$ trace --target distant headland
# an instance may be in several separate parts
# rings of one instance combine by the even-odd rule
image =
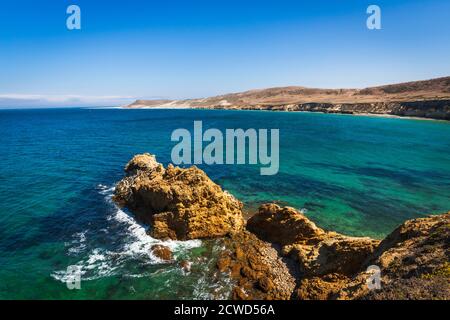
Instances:
[[[450,120],[450,76],[427,80],[410,82],[358,89],[323,89],[294,86],[252,90],[239,93],[234,93],[199,99],[173,100],[138,100],[124,108],[167,108],[218,109],[249,110],[294,111],[301,111],[348,114],[370,114],[415,117],[445,120]]]

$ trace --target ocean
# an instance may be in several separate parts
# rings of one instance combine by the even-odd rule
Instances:
[[[258,165],[199,165],[212,179],[243,202],[249,216],[262,203],[274,201],[304,210],[306,215],[321,227],[354,236],[368,236],[381,239],[405,220],[450,210],[450,122],[330,114],[257,111],[195,110],[141,110],[74,108],[67,109],[0,110],[0,299],[218,299],[228,297],[232,284],[226,275],[216,277],[215,260],[222,247],[218,240],[162,241],[146,236],[146,227],[138,224],[126,210],[119,209],[111,200],[115,184],[124,176],[123,167],[136,153],[151,152],[163,164],[170,164],[170,152],[176,143],[170,140],[171,132],[178,128],[193,129],[194,120],[202,120],[204,128],[280,129],[280,169],[276,176],[261,176]],[[150,247],[158,242],[167,245],[173,250],[176,261],[187,260],[192,262],[192,272],[185,272],[175,263],[165,263],[151,254]],[[82,271],[81,290],[69,290],[66,285],[68,266],[79,266]]]

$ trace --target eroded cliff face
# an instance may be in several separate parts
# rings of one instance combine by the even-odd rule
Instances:
[[[125,167],[126,177],[117,184],[115,192],[114,199],[119,205],[128,207],[136,216],[140,220],[152,226],[151,234],[154,238],[183,240],[220,237],[241,230],[244,225],[244,219],[242,213],[242,204],[231,195],[223,191],[220,186],[211,181],[204,172],[194,166],[187,169],[180,168],[169,165],[165,168],[155,160],[155,156],[148,154],[136,155]]]
[[[217,263],[218,271],[229,273],[236,283],[231,298],[236,299],[444,299],[450,299],[450,213],[407,221],[382,241],[367,238],[347,236],[320,228],[300,212],[290,207],[281,207],[275,204],[263,204],[256,214],[245,223],[241,203],[209,179],[203,171],[195,167],[183,169],[170,165],[165,168],[150,154],[136,155],[125,167],[126,177],[117,184],[114,199],[119,205],[128,207],[138,219],[151,225],[151,235],[156,238],[180,240],[223,237],[225,247]],[[369,290],[367,281],[371,275],[366,269],[372,265],[378,266],[381,271],[381,290]],[[171,254],[162,248],[152,248],[166,260],[171,261]]]
[[[386,115],[426,118],[440,120],[450,120],[450,100],[419,100],[415,101],[383,102],[340,103],[328,103],[324,102],[320,103],[281,104],[249,105],[235,106],[231,105],[227,106],[219,105],[207,107],[213,109],[231,109],[285,111],[296,111],[317,112],[328,113],[351,114],[363,114]]]

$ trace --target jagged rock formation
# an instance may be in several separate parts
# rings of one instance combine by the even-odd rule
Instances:
[[[271,244],[261,240],[252,233],[247,231],[234,234],[226,241],[227,250],[224,251],[218,261],[218,269],[222,272],[229,272],[232,278],[236,280],[236,285],[232,293],[232,299],[241,300],[267,299],[286,300],[290,299],[295,288],[296,284],[296,272],[293,264],[279,256],[278,252]]]
[[[287,207],[282,208],[274,204],[266,204],[261,207],[256,215],[249,220],[247,228],[263,239],[282,245],[281,253],[294,259],[300,268],[301,273],[295,295],[299,299],[362,299],[389,298],[393,299],[416,298],[450,298],[449,246],[450,232],[450,213],[438,216],[407,221],[381,242],[368,238],[349,237],[321,229],[295,209]],[[366,271],[371,264],[380,267],[382,288],[380,291],[369,291],[366,281],[370,275]],[[434,296],[429,292],[435,292]]]
[[[363,296],[368,299],[450,299],[450,212],[445,214],[406,221],[382,241],[374,253],[368,258],[366,265],[378,265],[382,271],[382,290],[369,292]]]
[[[127,176],[118,183],[115,191],[114,200],[119,204],[127,207],[134,212],[139,220],[152,225],[151,234],[154,238],[186,240],[190,239],[219,237],[241,230],[244,225],[244,219],[242,213],[242,203],[226,192],[208,178],[206,174],[195,166],[185,169],[169,165],[165,168],[157,162],[154,156],[149,154],[136,155],[125,167]]]
[[[407,221],[382,241],[359,237],[351,237],[319,228],[303,214],[293,208],[269,204],[262,205],[254,216],[250,218],[245,229],[241,203],[209,179],[203,171],[195,167],[183,169],[170,165],[165,168],[150,154],[136,155],[125,167],[126,177],[117,184],[114,199],[119,204],[127,207],[136,214],[137,218],[152,225],[151,234],[155,238],[184,240],[188,239],[224,237],[225,249],[217,263],[218,271],[230,273],[237,283],[232,293],[232,299],[450,299],[450,213]],[[370,275],[366,269],[373,264],[381,269],[381,290],[370,291],[366,283]],[[154,246],[151,251],[164,260],[172,261],[171,252],[162,246]],[[189,273],[190,263],[184,262],[182,266]]]
[[[293,208],[287,207],[282,208],[275,204],[267,204],[261,206],[258,213],[249,220],[247,228],[252,232],[264,240],[281,245],[281,251],[283,255],[289,256],[298,262],[299,266],[303,276],[325,275],[330,273],[351,274],[359,269],[361,264],[376,247],[379,241],[368,238],[360,238],[344,236],[335,232],[328,232],[318,227],[301,213]]]
[[[343,286],[348,278],[360,270],[362,264],[378,245],[379,241],[367,238],[348,237],[335,232],[326,231],[318,227],[301,213],[293,208],[287,207],[283,208],[275,204],[266,204],[259,207],[259,212],[248,221],[247,229],[263,239],[281,246],[281,254],[294,260],[298,266],[301,280],[294,296],[300,299],[324,299],[329,297],[330,292],[326,292],[337,286]],[[324,279],[332,279],[332,285],[323,283]]]

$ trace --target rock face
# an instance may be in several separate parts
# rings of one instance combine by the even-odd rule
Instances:
[[[382,290],[364,293],[363,298],[370,299],[450,299],[450,212],[445,214],[406,221],[383,240],[376,250],[369,258],[366,265],[378,265],[382,271]]]
[[[260,206],[258,213],[248,221],[248,229],[263,239],[281,245],[283,254],[291,257],[298,262],[301,271],[304,276],[325,275],[331,273],[351,274],[358,270],[363,261],[371,254],[379,243],[379,241],[368,238],[359,238],[346,236],[333,232],[328,232],[318,227],[301,213],[293,208],[287,207],[282,208],[275,204],[268,204]]]
[[[237,282],[232,294],[232,298],[236,300],[258,300],[267,299],[286,300],[290,299],[296,285],[294,265],[288,261],[279,256],[277,250],[270,244],[259,239],[249,231],[244,231],[233,235],[226,241],[228,249],[223,252],[218,262],[218,269],[222,272],[229,272]]]
[[[349,237],[333,232],[326,231],[318,227],[301,213],[293,208],[287,207],[283,208],[275,204],[268,204],[260,206],[258,213],[249,220],[247,228],[260,238],[280,245],[282,254],[291,258],[297,263],[301,274],[301,281],[296,293],[299,299],[323,299],[328,297],[324,291],[328,286],[324,285],[322,290],[313,290],[309,288],[305,292],[304,287],[310,287],[310,280],[314,283],[323,279],[333,279],[334,281],[346,279],[358,271],[363,263],[378,245],[379,241],[368,238]]]
[[[154,156],[149,154],[142,154],[134,157],[125,167],[126,177],[117,184],[114,199],[119,205],[128,207],[136,215],[139,220],[152,225],[151,235],[156,238],[163,239],[176,239],[181,240],[219,237],[242,230],[244,224],[244,219],[242,213],[242,204],[231,195],[224,191],[216,184],[210,180],[204,172],[194,166],[187,169],[184,169],[170,165],[166,168],[157,162]]]
[[[243,108],[253,110],[292,111],[299,111],[346,114],[361,114],[388,115],[414,117],[426,118],[442,120],[450,120],[450,100],[446,100],[406,101],[383,102],[361,103],[311,103],[289,104],[262,106],[251,106]],[[214,109],[223,109],[223,107],[217,107]]]
[[[373,239],[349,237],[321,229],[296,210],[288,207],[282,208],[274,204],[267,204],[260,207],[259,212],[248,221],[248,228],[262,239],[282,245],[282,254],[293,258],[299,266],[301,273],[294,297],[301,299],[419,299],[435,298],[450,299],[450,269],[449,265],[450,249],[450,213],[407,221],[389,235],[386,239],[381,242]],[[378,266],[381,271],[381,290],[369,291],[367,284],[370,274],[365,271],[372,265]]]

